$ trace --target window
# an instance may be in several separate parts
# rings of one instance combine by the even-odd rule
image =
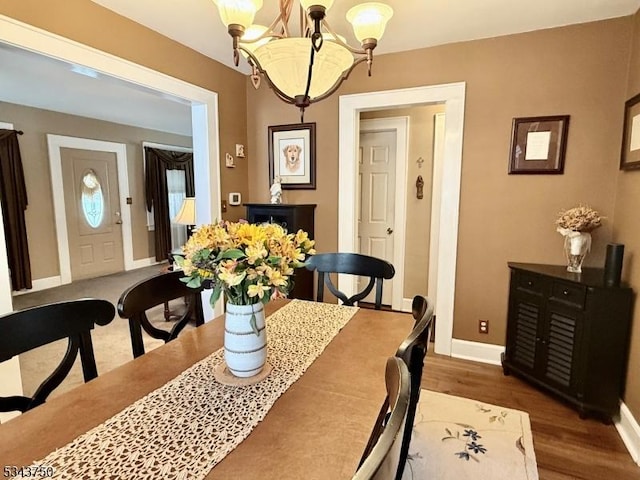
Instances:
[[[85,219],[90,226],[95,229],[101,225],[104,215],[104,198],[99,180],[94,170],[90,169],[83,175],[81,186],[81,201],[82,209]]]

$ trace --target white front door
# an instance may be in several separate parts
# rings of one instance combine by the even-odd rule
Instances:
[[[389,131],[361,132],[360,137],[359,164],[359,187],[358,232],[359,252],[368,255],[383,259],[393,264],[394,256],[395,201],[396,167],[396,146],[397,138],[395,129]],[[382,303],[386,305],[392,305],[393,281],[385,280],[383,291]],[[375,302],[375,290],[364,300],[368,302]],[[366,280],[360,280],[359,285],[360,290],[366,286]]]
[[[60,148],[61,157],[65,207],[72,281],[124,271],[124,261],[122,231],[122,217],[120,211],[116,153],[108,152],[67,148]]]

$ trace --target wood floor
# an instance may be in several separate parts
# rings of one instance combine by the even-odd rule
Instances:
[[[593,419],[580,420],[577,412],[555,398],[536,389],[514,376],[504,376],[500,367],[435,355],[430,351],[425,361],[422,388],[473,399],[510,408],[526,411],[530,416],[534,445],[540,480],[564,480],[573,479],[596,480],[640,480],[640,467],[633,462],[615,427]]]

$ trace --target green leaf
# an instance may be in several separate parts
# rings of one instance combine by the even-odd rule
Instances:
[[[242,258],[246,256],[244,252],[242,250],[238,249],[231,249],[221,252],[218,256],[218,258],[223,259],[235,259]]]
[[[214,307],[220,297],[222,292],[222,288],[220,284],[216,284],[212,290],[212,292],[210,298],[210,304],[213,308]]]
[[[250,320],[250,324],[253,331],[256,336],[259,336],[259,331],[257,327],[257,320],[255,314],[253,312]]]
[[[270,255],[267,259],[267,262],[272,265],[277,265],[280,263],[281,257],[277,256]]]
[[[184,263],[185,260],[183,256],[176,255],[173,257],[175,262],[178,266],[183,267]]]
[[[191,277],[187,284],[188,287],[193,288],[198,288],[201,286],[202,282],[202,281],[201,277],[197,276],[198,277]]]

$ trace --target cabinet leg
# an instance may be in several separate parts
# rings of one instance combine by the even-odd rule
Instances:
[[[511,373],[510,369],[507,367],[503,365],[503,375],[505,376],[509,376]]]

